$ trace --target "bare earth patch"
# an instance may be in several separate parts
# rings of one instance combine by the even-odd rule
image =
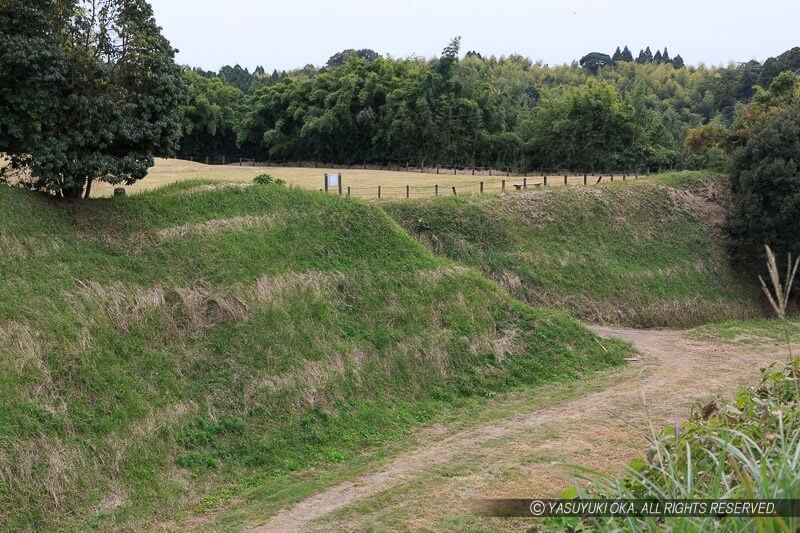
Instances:
[[[633,458],[645,454],[649,423],[659,428],[686,417],[693,403],[719,394],[732,396],[737,385],[757,378],[760,366],[786,357],[774,347],[733,345],[720,342],[693,340],[680,331],[647,331],[596,327],[595,331],[602,336],[622,338],[634,344],[641,353],[639,360],[620,370],[611,386],[570,401],[440,438],[441,430],[431,434],[427,445],[392,460],[379,470],[335,486],[279,512],[253,531],[361,530],[373,528],[453,530],[471,526],[492,529],[516,529],[532,525],[528,520],[480,519],[472,516],[469,501],[473,498],[534,497],[556,496],[574,480],[571,465],[579,464],[612,474]]]

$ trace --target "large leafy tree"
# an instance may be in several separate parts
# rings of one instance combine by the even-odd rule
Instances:
[[[591,80],[584,86],[570,89],[564,93],[547,95],[536,110],[532,120],[528,122],[527,136],[530,140],[528,149],[532,160],[540,162],[543,167],[555,169],[562,168],[588,171],[593,170],[604,171],[629,167],[640,155],[630,153],[630,147],[636,144],[636,126],[632,104],[621,98],[616,89],[608,83]]]
[[[0,149],[11,161],[3,172],[18,171],[23,184],[67,198],[89,197],[93,180],[130,184],[144,177],[153,162],[153,154],[174,150],[180,131],[179,104],[183,101],[184,88],[180,69],[174,64],[174,51],[156,24],[151,7],[143,0],[5,0],[0,11]]]
[[[613,63],[612,57],[607,54],[597,52],[593,52],[588,54],[580,59],[580,66],[585,69],[590,73],[594,75],[603,67]]]
[[[796,77],[790,73],[782,73],[772,81],[769,91],[759,90],[747,112],[733,128],[734,143],[739,146],[734,150],[731,177],[735,203],[735,208],[728,220],[728,230],[733,239],[733,250],[736,258],[746,264],[761,264],[763,245],[768,244],[779,254],[791,253],[796,256],[800,253],[800,146],[800,94]]]

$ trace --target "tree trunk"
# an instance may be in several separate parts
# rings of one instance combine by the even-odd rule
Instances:
[[[67,199],[74,200],[81,199],[84,194],[84,189],[83,185],[78,187],[65,187],[61,189],[60,193],[63,199]]]
[[[93,179],[89,178],[87,181],[85,189],[84,198],[85,199],[89,199],[91,194]]]

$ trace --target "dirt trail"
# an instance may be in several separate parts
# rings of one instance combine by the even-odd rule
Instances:
[[[679,417],[685,418],[693,402],[714,396],[718,391],[731,396],[734,385],[756,378],[761,365],[784,357],[770,348],[745,346],[688,339],[683,332],[594,327],[600,336],[620,338],[631,342],[641,354],[639,360],[620,370],[623,374],[608,388],[544,409],[461,432],[392,460],[379,471],[337,485],[281,511],[253,531],[354,530],[369,525],[413,529],[451,523],[446,515],[468,510],[452,504],[470,497],[539,497],[556,495],[570,482],[570,476],[561,463],[580,464],[607,471],[614,470],[644,452],[648,420],[661,427]],[[365,503],[387,491],[398,491],[397,501],[383,501],[377,511]],[[462,471],[461,475],[436,475],[448,466]],[[403,485],[414,487],[403,493]],[[364,509],[348,511],[362,504]]]

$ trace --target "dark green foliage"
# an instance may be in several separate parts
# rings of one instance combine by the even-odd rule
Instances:
[[[639,56],[636,60],[637,63],[642,64],[648,64],[653,62],[653,56],[649,46],[644,50],[640,50]]]
[[[750,100],[761,71],[758,62],[724,68],[686,67],[680,55],[671,60],[667,48],[661,53],[662,63],[653,63],[648,47],[635,64],[627,46],[620,52],[617,62],[601,54],[599,62],[585,57],[588,70],[577,66],[546,66],[517,55],[498,58],[471,52],[459,61],[459,42],[453,41],[436,60],[376,58],[370,51],[345,51],[333,57],[335,68],[308,68],[283,73],[255,74],[241,109],[236,147],[219,131],[212,137],[185,139],[188,147],[208,146],[211,153],[202,155],[193,148],[183,148],[183,155],[219,157],[222,145],[229,160],[242,156],[275,161],[311,161],[352,164],[489,167],[524,170],[566,167],[572,161],[533,155],[546,153],[545,145],[532,150],[529,123],[544,93],[558,94],[586,84],[593,75],[614,85],[621,98],[633,101],[640,134],[625,153],[609,153],[607,158],[655,168],[696,168],[706,161],[682,150],[685,136],[691,128],[710,121],[732,122],[736,104]],[[205,95],[209,88],[200,83],[195,93]],[[205,118],[200,118],[201,127],[191,131],[205,131]]]
[[[735,208],[728,220],[728,230],[734,241],[734,253],[737,260],[760,267],[764,244],[769,245],[780,258],[789,253],[800,255],[800,144],[800,101],[794,76],[785,72],[774,80],[769,92],[762,92],[751,106],[747,122],[740,131],[739,147],[734,151],[731,172],[735,202]]]
[[[790,72],[797,73],[800,69],[800,47],[795,47],[775,57],[767,59],[763,64],[763,68],[760,73],[759,84],[763,87],[769,87],[775,77],[784,72]]]
[[[612,64],[613,62],[612,58],[606,54],[597,52],[592,52],[581,58],[579,64],[583,68],[592,75],[596,75],[602,67]]]
[[[663,62],[662,59],[662,55],[660,51],[658,49],[657,51],[653,57],[653,62],[657,64],[659,64]]]
[[[378,53],[372,50],[368,49],[354,50],[356,49],[349,49],[335,54],[327,61],[326,65],[329,69],[338,67],[344,65],[350,56],[355,56],[368,62],[373,61],[380,57]]]
[[[592,80],[585,86],[558,93],[549,94],[541,101],[523,134],[529,139],[530,159],[544,161],[547,168],[556,168],[560,164],[566,168],[587,171],[602,171],[633,167],[640,162],[639,154],[628,152],[633,143],[637,128],[631,103],[622,99],[611,84]]]
[[[205,77],[191,71],[184,71],[184,77],[189,88],[188,100],[183,109],[183,127],[179,155],[186,158],[193,156],[199,160],[205,157],[218,159],[228,154],[238,154],[236,129],[241,121],[242,106],[244,98],[242,91],[231,85],[226,84],[220,77]]]
[[[619,47],[617,47],[611,59],[613,63],[615,63],[622,60],[622,53]]]
[[[253,79],[253,74],[250,73],[248,69],[237,64],[232,67],[228,65],[222,67],[219,72],[219,77],[227,84],[237,88],[238,89],[243,92],[249,92]]]
[[[634,60],[632,54],[627,45],[623,49],[620,60],[624,62],[633,62]]]
[[[144,177],[153,160],[153,153],[166,153],[175,148],[179,133],[178,105],[182,102],[184,87],[180,71],[174,62],[174,51],[155,23],[151,7],[143,0],[102,0],[93,4],[83,1],[39,0],[33,4],[27,1],[8,0],[0,13],[0,147],[11,160],[11,169],[29,169],[31,177],[24,184],[67,198],[76,198],[89,192],[93,180],[130,184]]]

